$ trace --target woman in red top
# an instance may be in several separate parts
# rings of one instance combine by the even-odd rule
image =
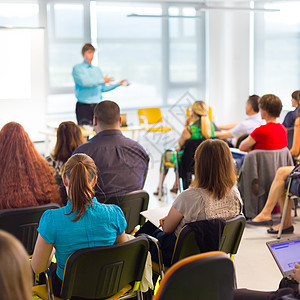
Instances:
[[[277,119],[280,115],[282,108],[282,103],[280,99],[276,96],[272,94],[267,94],[262,97],[259,102],[259,107],[262,119],[266,120],[266,124],[259,127],[254,130],[240,145],[239,150],[249,152],[249,151],[258,149],[265,150],[278,150],[287,147],[287,132],[285,128],[281,123],[277,123]]]

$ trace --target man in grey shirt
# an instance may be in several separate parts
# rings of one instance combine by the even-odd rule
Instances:
[[[106,196],[115,195],[123,195],[129,192],[142,189],[144,184],[148,169],[149,157],[143,147],[138,143],[124,136],[120,129],[120,108],[114,101],[102,101],[96,105],[94,112],[94,118],[93,123],[96,134],[93,138],[86,143],[78,147],[73,154],[78,153],[84,153],[88,155],[94,160],[98,170],[98,186],[95,188],[97,197],[100,198],[104,197],[103,192]]]
[[[245,111],[247,115],[246,119],[240,123],[234,123],[226,125],[219,126],[218,128],[226,131],[215,131],[215,136],[224,139],[231,139],[232,146],[235,146],[237,141],[238,137],[245,134],[249,134],[256,128],[266,123],[261,119],[259,112],[259,107],[258,105],[260,97],[256,95],[252,95],[247,99],[245,107]]]

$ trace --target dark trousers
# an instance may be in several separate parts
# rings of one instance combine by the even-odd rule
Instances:
[[[271,292],[267,292],[259,291],[244,289],[238,289],[234,290],[234,300],[270,300],[291,299],[299,299],[298,297],[298,293],[296,292],[291,288],[283,288],[281,289],[276,290],[278,291]]]
[[[62,280],[58,277],[56,273],[57,265],[56,263],[52,263],[49,268],[51,272],[52,280],[52,282],[53,292],[56,297],[60,297],[60,293],[62,284]]]
[[[159,229],[154,225],[151,222],[147,221],[138,231],[135,235],[136,237],[140,234],[145,233],[149,235],[158,239],[162,253],[164,265],[169,266],[171,265],[171,262],[174,249],[176,241],[176,236],[174,233],[168,234]],[[149,252],[150,250],[152,260],[156,262],[158,262],[158,256],[157,249],[153,242],[150,242],[150,247]]]
[[[78,102],[76,104],[76,116],[78,125],[93,125],[93,121],[94,109],[97,104],[86,104]]]

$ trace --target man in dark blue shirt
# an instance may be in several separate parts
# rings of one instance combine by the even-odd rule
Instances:
[[[123,195],[129,192],[142,189],[145,181],[148,169],[149,157],[143,147],[138,143],[124,136],[120,130],[120,122],[121,122],[119,106],[115,102],[109,101],[102,101],[96,105],[94,112],[94,128],[97,134],[90,140],[76,149],[73,154],[78,153],[84,153],[88,155],[94,160],[98,170],[98,187],[96,187],[96,197],[104,197],[103,192],[106,196],[115,195]]]

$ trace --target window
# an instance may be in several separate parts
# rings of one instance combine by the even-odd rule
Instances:
[[[97,15],[97,27],[99,64],[104,74],[108,74],[114,77],[118,81],[124,78],[128,79],[131,85],[125,89],[121,88],[103,95],[111,99],[117,100],[121,107],[156,106],[162,105],[162,54],[161,50],[162,38],[162,18],[131,18],[126,15],[133,13],[139,14],[158,15],[162,14],[161,5],[157,4],[131,4],[129,3],[115,4],[99,2],[96,7]]]
[[[168,104],[172,104],[176,103],[181,95],[188,91],[197,98],[200,98],[201,90],[204,94],[205,63],[204,57],[204,48],[201,49],[201,44],[204,45],[204,31],[205,13],[198,13],[194,7],[170,6],[168,12],[170,16],[177,16],[180,18],[169,18],[169,75],[168,82],[169,86],[168,91]]]
[[[34,1],[19,3],[13,1],[8,3],[0,3],[0,27],[4,27],[0,31],[1,48],[0,49],[0,66],[1,64],[0,80],[1,84],[0,99],[29,99],[31,96],[31,33],[29,28],[35,28],[39,27],[39,8],[38,3]],[[5,27],[22,28],[25,29],[5,29]]]
[[[51,96],[48,100],[48,112],[62,111],[69,107],[69,112],[74,111],[74,101],[70,99],[75,97],[71,72],[74,65],[82,61],[81,48],[84,43],[92,41],[97,51],[93,63],[100,66],[103,74],[114,77],[116,81],[123,79],[128,79],[131,85],[125,88],[121,87],[103,95],[104,98],[115,100],[120,104],[121,108],[134,108],[144,106],[160,106],[173,104],[188,90],[196,97],[204,93],[205,64],[204,41],[204,13],[198,14],[193,5],[171,5],[164,3],[141,2],[93,1],[55,1],[48,2],[47,7],[49,74],[49,89]],[[168,19],[159,17],[128,17],[129,14],[150,15],[174,14],[180,16],[193,16],[198,18],[172,18]],[[61,97],[63,93],[67,97]],[[56,105],[59,101],[62,105]]]
[[[82,61],[81,53],[81,49],[86,39],[85,11],[87,8],[81,3],[64,3],[61,1],[47,4],[47,17],[48,39],[49,80],[49,89],[50,93],[60,93],[62,92],[69,93],[73,91],[74,82],[71,74],[73,65]]]
[[[283,106],[290,107],[291,93],[295,90],[299,89],[300,83],[300,55],[300,20],[299,16],[300,6],[300,2],[289,2],[277,2],[270,4],[266,4],[264,8],[279,8],[280,12],[272,12],[261,14],[256,14],[255,19],[255,71],[255,89],[258,94],[262,95],[266,93],[273,93],[279,96],[283,102]]]
[[[25,2],[21,3],[12,1],[8,3],[0,3],[0,27],[39,27],[39,6],[37,1],[31,1],[28,3]]]

